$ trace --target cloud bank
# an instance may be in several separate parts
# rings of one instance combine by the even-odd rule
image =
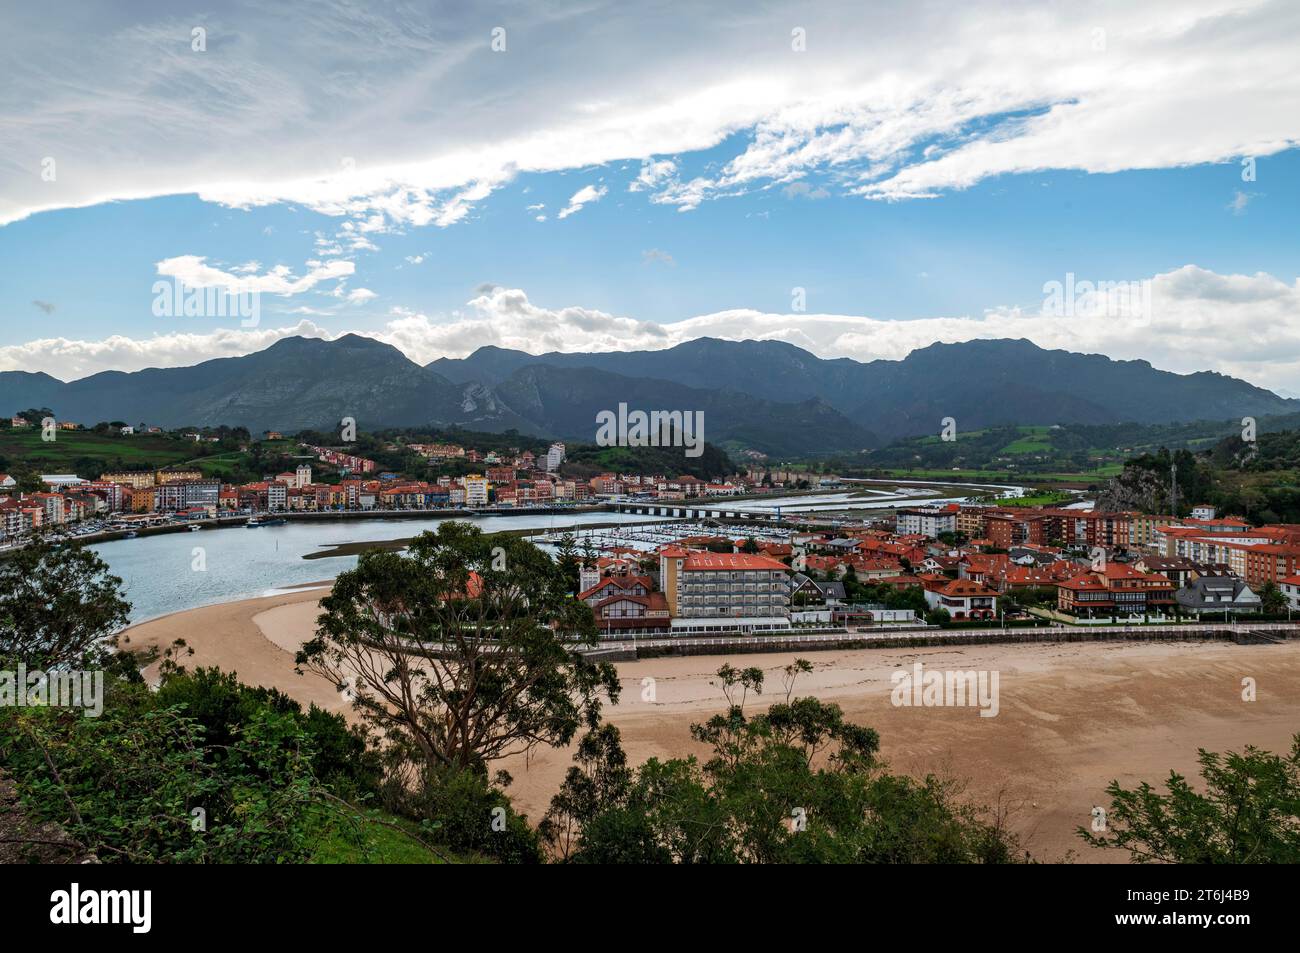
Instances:
[[[762,312],[746,309],[720,311],[670,323],[651,322],[577,306],[552,308],[533,303],[523,290],[486,285],[463,309],[447,316],[396,308],[382,329],[357,332],[389,342],[421,364],[443,356],[460,358],[487,344],[531,352],[654,350],[702,337],[786,341],[824,358],[897,359],[931,343],[997,338],[1026,338],[1043,347],[1102,354],[1118,359],[1146,359],[1158,368],[1185,373],[1209,369],[1244,379],[1287,396],[1300,396],[1300,281],[1287,282],[1268,274],[1222,275],[1189,264],[1144,281],[1142,294],[1122,296],[1082,292],[1065,311],[1048,302],[1034,310],[997,308],[975,315],[889,320],[868,316]],[[288,327],[177,332],[138,340],[116,335],[98,342],[51,338],[0,348],[0,369],[42,370],[66,381],[100,371],[192,364],[205,359],[249,353],[291,335],[333,338],[350,329],[327,329],[306,319]]]
[[[1002,174],[1061,168],[1099,172],[1162,168],[1272,154],[1300,142],[1300,73],[1294,67],[1300,4],[1251,0],[1150,0],[1144,3],[909,2],[740,5],[592,2],[560,6],[525,1],[364,7],[336,0],[274,4],[105,4],[80,0],[53,16],[39,6],[10,9],[0,43],[7,81],[0,93],[0,225],[45,210],[185,192],[237,207],[290,201],[355,222],[354,241],[388,228],[455,225],[518,173],[572,170],[628,159],[644,163],[630,190],[684,211],[725,196],[819,178],[826,183],[786,193],[811,197],[823,189],[885,202],[930,197]],[[682,157],[738,135],[736,154],[697,173],[684,174]]]

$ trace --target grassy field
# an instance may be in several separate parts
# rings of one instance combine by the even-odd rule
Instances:
[[[193,463],[205,477],[219,479],[229,482],[237,471],[248,460],[248,454],[238,451],[233,451],[228,453],[214,455],[198,459]]]
[[[1109,464],[1092,471],[1072,473],[1039,473],[998,470],[972,470],[916,469],[886,468],[882,472],[895,478],[926,480],[957,480],[983,482],[1028,484],[1051,483],[1089,483],[1101,481],[1122,471],[1122,464]]]
[[[999,453],[1013,455],[1050,452],[1053,448],[1048,427],[1021,427],[1021,437],[1000,449]]]
[[[8,461],[8,467],[18,462],[26,463],[41,472],[70,472],[79,461],[102,460],[102,468],[146,469],[170,466],[190,459],[193,455],[194,446],[179,440],[157,435],[112,436],[90,432],[56,431],[53,441],[42,441],[39,428],[0,431],[0,457]]]
[[[997,505],[1011,507],[1050,506],[1065,502],[1073,502],[1076,498],[1073,494],[1055,491],[1048,491],[1017,498],[1001,498],[996,501]]]

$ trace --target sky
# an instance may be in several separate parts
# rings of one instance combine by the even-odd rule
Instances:
[[[664,348],[697,337],[785,340],[826,358],[895,359],[934,342],[1009,337],[1181,371],[1214,370],[1300,397],[1300,4],[1219,0],[1131,3],[570,3],[382,4],[333,2],[205,5],[145,1],[7,10],[0,38],[0,370],[40,370],[62,379],[250,353],[288,335],[366,334],[392,343],[421,364],[489,344],[535,352]],[[160,286],[209,294],[187,313]],[[244,311],[213,305],[230,292],[255,305]]]

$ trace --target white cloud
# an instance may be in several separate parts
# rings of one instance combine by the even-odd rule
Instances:
[[[328,338],[332,336],[311,322],[304,320],[290,327],[249,329],[231,328],[202,333],[180,331],[139,339],[116,335],[97,341],[76,340],[64,338],[44,338],[21,344],[0,347],[0,370],[17,370],[42,371],[62,380],[73,380],[106,370],[134,371],[151,367],[187,366],[214,358],[237,356],[263,349],[283,338],[297,336]]]
[[[629,191],[634,192],[657,188],[674,176],[677,170],[677,165],[673,160],[645,160],[637,177],[629,186]]]
[[[1026,338],[1043,347],[1106,355],[1114,359],[1148,360],[1156,367],[1182,373],[1211,370],[1239,377],[1289,396],[1300,396],[1300,280],[1289,284],[1270,275],[1221,275],[1190,265],[1152,278],[1150,315],[1131,314],[1132,308],[1107,308],[1104,301],[1085,296],[1070,315],[1053,315],[1049,309],[996,308],[979,315],[890,320],[855,315],[766,313],[747,309],[726,310],[666,324],[636,320],[586,308],[546,309],[533,304],[521,290],[495,288],[471,301],[464,312],[441,321],[409,312],[391,322],[380,336],[423,363],[441,356],[462,357],[486,343],[536,353],[548,351],[621,351],[665,348],[700,337],[787,341],[824,358],[849,357],[859,360],[901,359],[911,351],[934,343],[999,338]]]
[[[604,186],[596,186],[588,185],[575,192],[567,204],[558,214],[558,219],[563,219],[579,211],[587,204],[597,202],[607,194],[608,189]]]
[[[197,0],[178,0],[165,10],[79,1],[54,18],[38,7],[9,10],[0,45],[6,72],[5,139],[0,145],[0,224],[40,210],[190,192],[237,207],[291,201],[356,222],[368,232],[464,222],[479,202],[520,173],[581,169],[625,159],[644,162],[632,188],[685,211],[713,198],[824,176],[823,188],[886,200],[938,195],[1000,174],[1064,168],[1097,172],[1168,167],[1277,153],[1300,139],[1300,72],[1293,68],[1300,7],[1252,0],[1162,0],[1039,5],[832,1],[816,5],[774,3],[722,12],[712,5],[682,6],[667,18],[656,7],[599,0],[573,7],[503,2],[469,11],[324,3],[242,5],[215,12]],[[717,146],[739,132],[743,147],[729,160],[681,178],[681,157]],[[492,54],[485,21],[511,25],[510,53]],[[191,52],[188,34],[196,21],[208,27],[208,52]],[[807,29],[808,53],[790,51],[790,24]],[[58,163],[54,181],[40,177],[44,157]]]
[[[814,187],[805,182],[792,182],[781,190],[788,199],[805,198],[812,200],[818,200],[828,198],[831,194],[825,187]]]
[[[1244,213],[1251,200],[1256,197],[1256,193],[1248,192],[1237,190],[1232,201],[1227,205],[1227,209],[1231,211],[1236,215],[1240,215]]]
[[[161,260],[156,265],[158,275],[177,279],[190,288],[217,287],[229,294],[250,293],[265,293],[286,296],[297,294],[311,289],[324,280],[347,277],[355,272],[355,264],[345,260],[311,261],[306,263],[310,271],[296,279],[287,266],[277,265],[262,275],[257,275],[258,262],[250,262],[229,272],[208,264],[204,256],[184,255]]]
[[[1149,360],[1155,367],[1182,373],[1210,370],[1238,377],[1288,396],[1300,396],[1300,281],[1286,282],[1268,274],[1222,275],[1189,265],[1150,278],[1150,310],[1139,313],[1131,306],[1108,307],[1104,296],[1083,295],[1070,316],[1042,308],[995,308],[975,316],[941,316],[908,320],[888,320],[856,315],[768,313],[747,309],[725,310],[663,325],[582,307],[547,308],[532,303],[522,290],[485,285],[461,312],[433,316],[398,308],[380,331],[358,331],[392,344],[422,365],[441,356],[462,357],[487,344],[530,352],[655,350],[701,337],[787,341],[822,357],[849,357],[862,361],[900,358],[931,343],[1000,338],[1026,338],[1045,348],[1104,354],[1114,359]],[[44,339],[0,349],[0,369],[43,370],[64,380],[103,370],[188,364],[213,357],[249,353],[292,333],[331,338],[337,335],[305,320],[291,329],[220,330],[206,335],[177,333],[139,340],[116,336],[103,341]]]

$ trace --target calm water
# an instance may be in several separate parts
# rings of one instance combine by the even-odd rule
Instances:
[[[356,565],[357,556],[349,555],[306,560],[302,557],[337,544],[410,537],[436,527],[442,519],[414,520],[361,519],[347,522],[296,522],[253,529],[241,526],[143,537],[97,544],[92,547],[107,561],[113,573],[122,577],[135,621],[205,605],[270,594],[282,588],[329,579]],[[868,510],[910,502],[907,496],[877,491],[872,497],[851,499],[845,491],[791,498],[774,498],[731,505],[716,500],[717,509],[773,510],[778,504],[786,511],[813,511],[850,505]],[[567,526],[601,523],[632,523],[663,519],[656,516],[593,511],[585,514],[466,517],[489,531],[516,529],[561,530]]]
[[[355,554],[307,560],[301,557],[336,544],[410,537],[434,528],[444,520],[393,520],[369,519],[344,522],[295,522],[253,529],[240,526],[118,540],[92,546],[108,563],[112,572],[122,578],[133,622],[200,606],[274,593],[276,589],[329,579],[357,564]],[[598,512],[560,516],[536,515],[467,518],[488,531],[531,528],[546,529],[591,523],[642,522],[655,517]]]

